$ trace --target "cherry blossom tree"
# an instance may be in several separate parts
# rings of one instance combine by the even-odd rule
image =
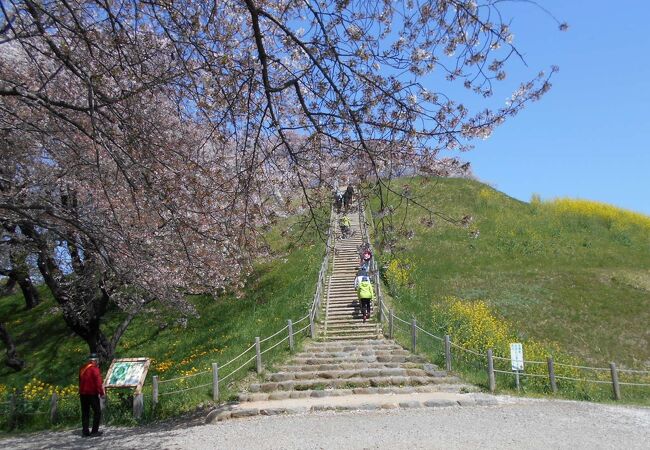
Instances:
[[[182,310],[192,310],[184,297],[189,292],[215,292],[242,282],[262,228],[292,207],[291,196],[300,193],[311,225],[321,226],[319,213],[334,179],[373,179],[384,207],[383,191],[392,189],[387,179],[405,171],[442,174],[467,169],[457,159],[440,159],[440,150],[468,150],[472,139],[488,137],[494,128],[548,91],[554,68],[520,84],[505,105],[491,99],[511,60],[521,58],[499,1],[236,0],[60,1],[9,0],[0,4],[0,128],[2,132],[0,163],[0,221],[16,228],[24,253],[35,255],[40,273],[61,308],[67,325],[88,342],[89,348],[109,358],[131,319],[157,302],[166,302]],[[446,85],[460,85],[482,101],[476,111],[453,98]],[[108,335],[100,325],[103,315],[113,306],[123,310],[123,322]]]

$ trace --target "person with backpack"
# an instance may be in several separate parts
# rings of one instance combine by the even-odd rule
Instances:
[[[368,273],[366,270],[360,269],[358,272],[354,282],[354,288],[356,292],[359,286],[364,277],[369,277]]]
[[[89,357],[88,362],[81,367],[79,371],[79,391],[81,407],[82,423],[82,437],[96,437],[100,436],[104,433],[98,430],[101,418],[101,412],[100,397],[104,397],[105,393],[102,382],[100,370],[98,366],[98,356],[93,352]],[[89,430],[90,409],[93,413],[93,418],[92,431]]]
[[[371,309],[371,304],[375,299],[375,295],[373,287],[369,277],[367,276],[363,276],[358,284],[357,291],[358,298],[361,304],[361,311],[364,323],[370,317]]]
[[[346,239],[349,235],[351,226],[351,223],[349,218],[345,213],[341,218],[339,222],[340,227],[341,229],[342,239]]]
[[[337,214],[340,214],[342,206],[343,206],[343,194],[337,190],[334,193],[334,205],[336,209]]]
[[[372,252],[369,243],[366,243],[361,246],[359,250],[360,264],[359,268],[367,272],[369,270],[372,257]]]

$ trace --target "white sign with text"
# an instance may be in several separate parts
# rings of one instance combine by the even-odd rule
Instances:
[[[524,369],[523,347],[521,343],[510,343],[511,362],[512,370],[515,371],[523,371]]]

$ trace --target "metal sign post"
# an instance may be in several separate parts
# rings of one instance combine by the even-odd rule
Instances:
[[[516,385],[518,392],[520,389],[520,376],[519,372],[524,370],[523,347],[521,343],[510,343],[511,363],[511,368],[515,375],[515,379]]]

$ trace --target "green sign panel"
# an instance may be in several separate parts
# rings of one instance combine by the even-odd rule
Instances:
[[[122,359],[117,359],[113,360],[106,376],[105,388],[135,388],[137,394],[140,392],[148,370],[150,362],[149,358],[126,358]]]

